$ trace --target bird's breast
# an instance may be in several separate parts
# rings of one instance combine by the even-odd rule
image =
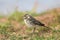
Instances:
[[[32,23],[28,20],[24,20],[24,21],[26,25],[26,26],[31,27],[33,27]]]

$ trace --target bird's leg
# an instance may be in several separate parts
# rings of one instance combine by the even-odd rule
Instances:
[[[36,26],[35,28],[34,26],[33,33],[35,33]]]

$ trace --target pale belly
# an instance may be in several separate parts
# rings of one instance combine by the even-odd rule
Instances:
[[[25,20],[24,21],[26,25],[26,26],[31,27],[35,26],[31,24],[33,23],[28,22],[30,21]]]

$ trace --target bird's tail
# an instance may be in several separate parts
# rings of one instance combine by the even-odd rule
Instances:
[[[53,29],[48,26],[43,26],[46,28],[50,30],[51,30]]]

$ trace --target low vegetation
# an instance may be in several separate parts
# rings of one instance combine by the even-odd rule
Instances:
[[[36,19],[46,24],[47,27],[48,25],[49,29],[45,28],[42,28],[40,27],[36,29],[35,33],[32,33],[32,29],[34,28],[29,28],[25,26],[27,25],[25,25],[23,20],[23,16],[25,13],[25,12],[21,12],[17,11],[13,12],[13,14],[12,14],[8,17],[0,17],[0,40],[60,40],[60,13],[59,15],[60,11],[58,12],[55,8],[54,10],[50,10],[42,13],[40,14],[36,13],[32,13],[28,12],[28,13],[35,17]],[[50,30],[50,28],[51,28],[51,29]],[[26,12],[26,13],[27,13],[27,12]]]

